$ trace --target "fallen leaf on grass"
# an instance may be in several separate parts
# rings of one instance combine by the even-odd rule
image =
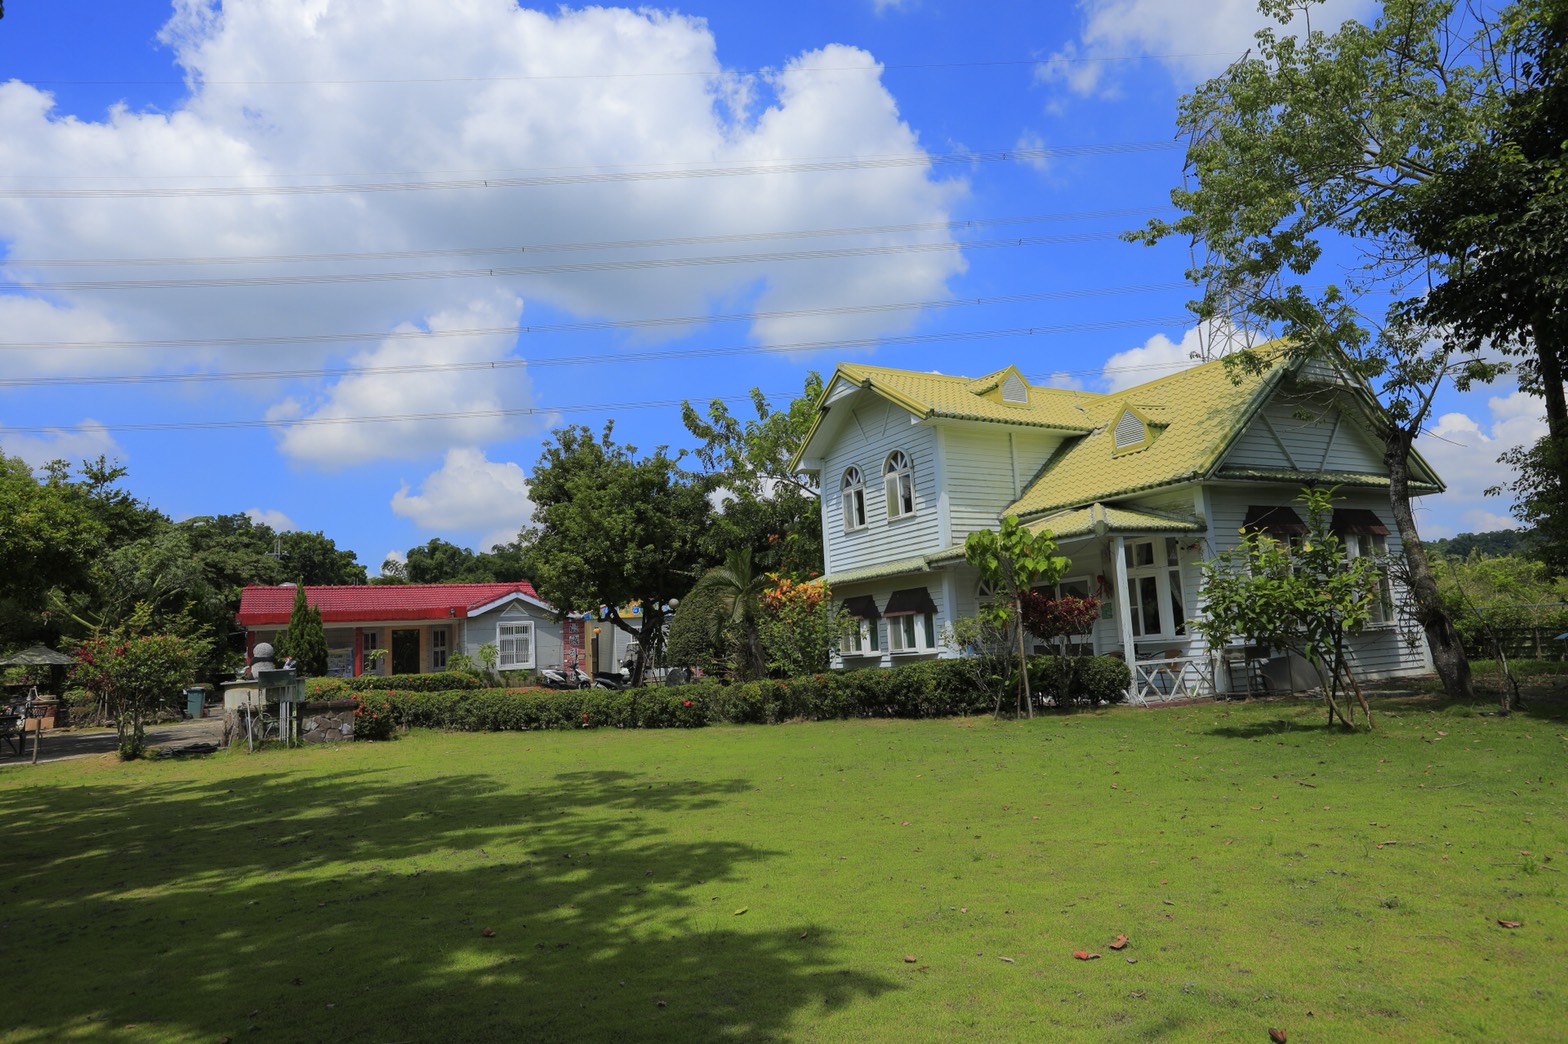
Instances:
[[[1504,920],[1499,919],[1497,923],[1502,927],[1511,929],[1521,927],[1523,923],[1518,921]]]
[[[1013,958],[1002,956],[998,959],[1006,963],[1015,964],[1016,962]]]
[[[1285,1030],[1270,1027],[1268,1031],[1269,1038],[1277,1044],[1286,1044],[1287,1038],[1287,1034]]]
[[[1119,933],[1113,941],[1109,943],[1109,947],[1114,950],[1122,950],[1127,946],[1129,941],[1127,936],[1123,933]]]
[[[808,937],[810,931],[804,931],[800,934],[799,938],[804,939]]]
[[[742,907],[734,911],[734,915],[737,916],[743,915],[749,911],[749,907]]]
[[[1072,956],[1076,959],[1086,961],[1101,958],[1102,954],[1081,950],[1073,951]]]
[[[905,954],[902,960],[906,963],[916,963],[918,959],[915,955]]]
[[[1130,965],[1138,963],[1138,959],[1133,957],[1126,957],[1125,960]]]

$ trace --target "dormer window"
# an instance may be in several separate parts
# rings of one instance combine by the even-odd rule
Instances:
[[[846,532],[862,528],[866,525],[865,488],[862,476],[858,468],[852,467],[845,470],[841,484],[842,498],[843,525]]]
[[[1027,387],[1021,378],[1015,373],[1009,373],[1001,387],[1001,399],[1005,402],[1019,404],[1027,404],[1029,400]]]
[[[884,467],[884,487],[888,519],[895,519],[915,514],[915,504],[912,466],[907,455],[900,451],[895,451],[887,457]]]
[[[1141,450],[1152,444],[1156,435],[1155,427],[1144,415],[1134,408],[1128,406],[1123,408],[1112,429],[1113,454]]]

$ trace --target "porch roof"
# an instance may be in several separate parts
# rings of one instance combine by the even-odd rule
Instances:
[[[1057,540],[1095,534],[1097,526],[1104,523],[1105,532],[1126,533],[1134,532],[1183,533],[1204,531],[1206,525],[1201,520],[1151,510],[1112,506],[1096,503],[1087,507],[1058,512],[1025,526],[1032,534],[1049,529]]]
[[[908,573],[929,572],[932,567],[931,561],[936,555],[923,555],[911,558],[833,573],[820,578],[831,588],[841,584],[868,581]]]

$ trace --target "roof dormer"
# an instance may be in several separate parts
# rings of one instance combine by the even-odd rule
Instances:
[[[1129,404],[1125,404],[1111,427],[1113,444],[1112,455],[1135,452],[1146,448],[1153,443],[1165,426]]]

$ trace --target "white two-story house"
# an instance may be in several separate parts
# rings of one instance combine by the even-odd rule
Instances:
[[[1127,390],[1105,394],[1029,385],[1014,366],[978,379],[843,363],[827,384],[794,465],[820,481],[826,581],[859,627],[844,639],[840,661],[850,667],[960,654],[943,639],[947,623],[976,614],[983,593],[962,552],[966,536],[1013,513],[1033,530],[1050,530],[1071,564],[1060,591],[1102,598],[1102,614],[1087,642],[1096,654],[1121,656],[1134,665],[1134,695],[1177,695],[1257,684],[1262,669],[1271,688],[1299,687],[1305,679],[1286,660],[1248,664],[1241,649],[1208,651],[1187,623],[1200,614],[1201,563],[1237,543],[1246,525],[1283,536],[1305,531],[1295,499],[1305,485],[1338,486],[1334,526],[1352,554],[1398,555],[1400,539],[1391,522],[1381,444],[1369,433],[1368,412],[1380,408],[1362,385],[1330,364],[1278,364],[1262,374],[1234,378],[1221,362],[1210,362]],[[1416,628],[1401,625],[1402,589],[1386,581],[1374,624],[1355,639],[1353,665],[1359,677],[1376,678],[1431,670],[1430,658]],[[1430,467],[1416,456],[1411,463],[1413,493],[1435,493],[1444,487]]]

